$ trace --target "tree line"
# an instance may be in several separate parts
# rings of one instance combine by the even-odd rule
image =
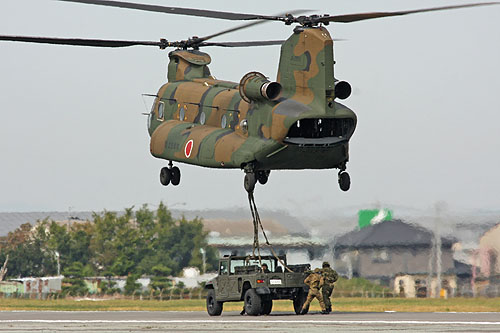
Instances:
[[[94,213],[92,221],[61,224],[48,220],[39,221],[35,226],[27,223],[0,239],[0,267],[8,255],[7,278],[53,276],[58,273],[58,258],[61,271],[68,279],[74,279],[69,284],[78,285],[78,279],[85,276],[128,276],[133,286],[136,278],[146,275],[152,277],[152,288],[164,288],[167,282],[167,276],[176,276],[186,267],[198,267],[201,271],[203,266],[201,249],[206,251],[206,271],[215,270],[217,265],[217,249],[208,246],[206,232],[200,219],[187,220],[184,216],[175,220],[165,204],[161,203],[156,210],[150,210],[146,204],[136,211],[130,208],[120,215],[114,212]]]

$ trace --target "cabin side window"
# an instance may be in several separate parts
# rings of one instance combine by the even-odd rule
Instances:
[[[185,111],[184,107],[180,106],[179,113],[179,119],[180,121],[184,121],[185,119]]]
[[[164,107],[164,102],[159,102],[158,107],[158,120],[164,120],[164,111],[165,105]]]
[[[223,116],[222,114],[221,123],[221,128],[226,128],[227,124],[227,118],[225,114]]]

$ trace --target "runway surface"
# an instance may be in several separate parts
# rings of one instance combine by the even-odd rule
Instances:
[[[373,313],[347,313],[337,312],[327,315],[316,313],[300,316],[289,313],[280,312],[265,316],[252,317],[248,316],[241,316],[236,312],[224,312],[220,317],[210,317],[204,312],[184,312],[112,311],[85,312],[61,311],[5,311],[0,313],[0,332],[31,332],[35,331],[52,332],[150,332],[154,331],[171,332],[322,332],[336,331],[345,332],[369,332],[374,331],[383,332],[387,331],[396,332],[406,331],[421,332],[500,332],[500,313],[409,313],[395,312]]]

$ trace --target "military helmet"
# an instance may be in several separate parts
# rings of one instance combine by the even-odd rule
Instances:
[[[327,267],[331,267],[330,266],[329,262],[325,261],[324,261],[322,265],[323,268]]]

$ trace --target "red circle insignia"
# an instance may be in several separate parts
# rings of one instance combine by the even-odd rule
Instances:
[[[186,158],[189,158],[191,154],[193,146],[193,141],[192,139],[188,141],[185,146],[185,154]]]

